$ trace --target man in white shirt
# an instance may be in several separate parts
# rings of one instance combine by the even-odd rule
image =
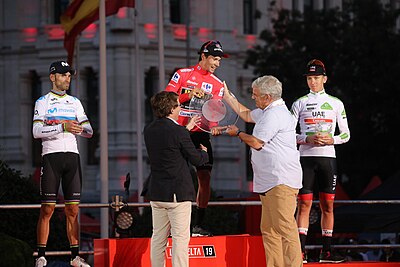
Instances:
[[[255,80],[252,84],[253,96],[257,109],[252,111],[238,102],[236,98],[232,96],[225,84],[224,99],[245,122],[255,123],[253,133],[249,134],[241,131],[234,125],[227,126],[226,133],[237,137],[251,147],[251,159],[254,175],[254,184],[253,191],[260,195],[262,206],[261,229],[266,258],[267,266],[274,266],[297,267],[302,266],[302,256],[295,218],[296,202],[298,191],[302,185],[302,171],[299,159],[299,153],[296,146],[296,139],[295,130],[296,122],[281,97],[282,93],[282,83],[273,76],[263,76]]]

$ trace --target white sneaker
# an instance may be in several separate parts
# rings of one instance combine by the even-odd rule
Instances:
[[[74,267],[90,267],[90,265],[85,262],[85,260],[78,256],[76,256],[75,259],[74,259],[70,261],[70,265]]]
[[[37,258],[35,263],[35,267],[42,267],[47,266],[47,261],[44,256],[40,256],[42,257]]]

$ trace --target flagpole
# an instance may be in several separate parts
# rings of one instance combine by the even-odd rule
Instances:
[[[80,78],[79,64],[80,54],[80,43],[79,45],[80,34],[79,34],[76,39],[75,44],[75,52],[76,50],[75,57],[75,62],[76,78],[75,93],[76,97],[80,99]]]
[[[142,135],[142,89],[140,86],[140,72],[139,68],[140,64],[139,57],[139,42],[138,13],[136,7],[134,10],[134,26],[135,48],[135,66],[136,88],[136,131],[137,153],[137,178],[138,186],[137,184],[138,192],[138,201],[142,203],[144,199],[140,195],[143,188],[143,168]],[[138,210],[142,213],[143,207]]]
[[[164,55],[164,46],[163,27],[164,23],[163,18],[163,0],[158,0],[158,40],[159,60],[159,86],[158,91],[160,91],[164,90],[165,86],[165,76]]]
[[[186,66],[191,66],[190,59],[190,1],[185,1],[185,11],[186,15],[185,19],[186,29]]]
[[[100,167],[101,189],[101,203],[109,203],[108,194],[108,138],[107,103],[107,87],[106,64],[106,45],[105,4],[105,0],[99,0],[100,2],[99,14],[100,28],[99,36],[100,60]],[[109,234],[108,219],[108,208],[101,208],[101,238],[108,238]]]

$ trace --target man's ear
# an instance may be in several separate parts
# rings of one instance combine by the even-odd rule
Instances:
[[[323,83],[326,83],[328,79],[328,77],[326,76],[324,76]]]

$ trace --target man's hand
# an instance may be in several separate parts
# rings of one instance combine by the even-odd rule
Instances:
[[[214,136],[220,135],[224,133],[225,133],[225,131],[227,128],[227,126],[214,126],[216,127],[212,127],[211,130],[211,134]]]
[[[229,90],[227,85],[225,81],[223,81],[224,88],[223,95],[223,99],[226,99],[224,100],[231,98],[232,96],[231,92]]]
[[[333,145],[334,141],[334,140],[329,134],[325,134],[317,133],[306,137],[306,142],[312,144],[320,146],[331,145]]]
[[[200,144],[200,149],[205,152],[207,152],[207,147],[203,146],[205,145]]]
[[[191,118],[186,126],[186,127],[188,131],[192,130],[195,126],[196,124],[200,123],[201,119],[202,118],[198,115],[196,115]]]
[[[64,129],[65,130],[73,134],[78,135],[82,133],[83,129],[83,128],[77,121],[67,120],[68,121],[64,121],[63,125]]]
[[[225,131],[228,135],[232,136],[236,136],[239,129],[236,125],[229,125],[226,129]]]
[[[189,97],[190,99],[194,96],[198,98],[202,98],[204,95],[204,91],[200,88],[193,88],[189,93]]]

